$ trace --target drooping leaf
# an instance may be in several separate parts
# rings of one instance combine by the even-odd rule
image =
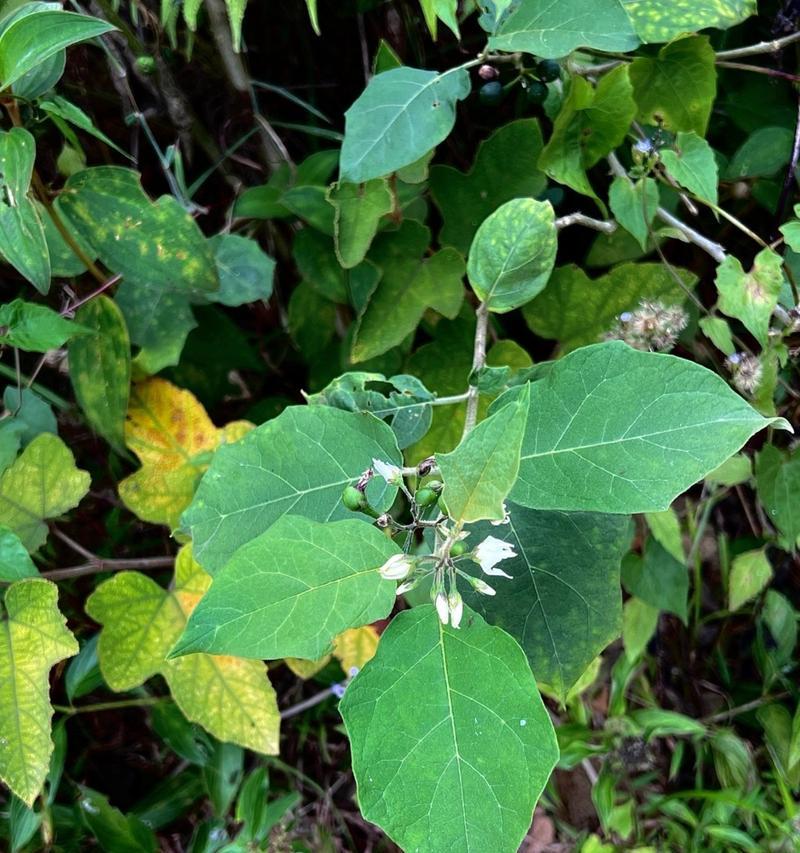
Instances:
[[[661,159],[671,177],[681,185],[699,198],[716,206],[718,198],[718,169],[713,151],[707,141],[693,132],[686,133],[680,132],[676,136],[675,149],[664,149],[661,153]]]
[[[48,530],[46,521],[55,518],[76,506],[88,490],[90,479],[88,473],[77,468],[72,453],[58,436],[43,432],[33,440],[16,460],[0,475],[0,523],[16,533],[30,553],[36,550],[46,541]]]
[[[6,592],[1,609],[6,617],[0,620],[0,730],[3,734],[0,744],[0,779],[23,801],[30,807],[40,792],[46,777],[53,748],[50,726],[53,711],[49,699],[49,673],[52,666],[78,652],[78,644],[66,627],[65,619],[58,609],[58,590],[54,583],[42,579],[25,579],[12,584]]]
[[[433,39],[437,39],[438,21],[442,21],[458,39],[460,36],[457,15],[457,0],[419,0],[426,23]]]
[[[774,445],[767,445],[757,454],[755,467],[758,496],[770,519],[785,539],[789,549],[793,549],[800,536],[800,472],[800,455],[796,452],[787,457]]]
[[[360,807],[365,818],[377,824],[404,849],[440,853],[462,850],[515,850],[530,826],[532,811],[559,755],[550,719],[542,703],[527,662],[518,645],[500,629],[487,625],[478,614],[467,613],[459,630],[441,625],[431,604],[399,613],[382,637],[375,656],[350,684],[340,706],[351,744]]]
[[[393,197],[385,178],[379,178],[360,184],[339,182],[330,187],[326,197],[335,209],[334,233],[337,256],[342,266],[349,269],[359,264],[364,258],[375,236],[381,218],[392,211],[394,204]]]
[[[771,565],[766,554],[766,549],[762,548],[739,554],[732,560],[728,581],[728,606],[730,611],[736,611],[744,604],[759,594],[769,584],[773,574]]]
[[[501,206],[482,223],[474,237],[469,253],[467,272],[472,288],[491,312],[504,313],[515,309],[528,302],[544,288],[553,269],[557,247],[557,239],[552,204],[531,199],[515,199]]]
[[[131,368],[130,342],[125,322],[117,305],[106,296],[100,295],[83,306],[76,315],[76,321],[86,328],[91,330],[91,334],[79,336],[70,342],[69,351],[70,379],[78,402],[92,428],[119,451],[125,446],[124,427],[128,408]]]
[[[504,629],[520,643],[539,682],[547,684],[562,699],[595,657],[620,634],[622,606],[619,583],[620,561],[630,541],[629,521],[626,517],[595,513],[542,512],[509,503],[509,525],[479,524],[471,528],[470,540],[476,544],[489,535],[508,541],[516,550],[516,557],[502,561],[502,567],[513,579],[488,579],[496,589],[496,597],[481,596],[465,586],[462,592],[466,602],[492,624]],[[478,577],[482,577],[480,567],[465,561],[460,567]]]
[[[466,97],[470,90],[470,80],[467,72],[460,68],[441,73],[402,66],[373,77],[364,91],[345,114],[345,138],[341,149],[340,180],[358,183],[385,176],[416,161],[446,138],[454,126],[456,102]]]
[[[501,205],[513,198],[537,197],[546,186],[546,177],[537,164],[543,145],[541,131],[537,119],[520,119],[504,125],[479,144],[472,168],[465,174],[450,166],[436,165],[430,169],[430,187],[433,200],[442,213],[444,225],[439,235],[440,242],[445,245],[451,245],[465,256],[480,224]]]
[[[678,40],[666,45],[653,57],[637,57],[630,66],[630,78],[637,107],[637,120],[648,125],[662,126],[669,131],[695,132],[700,137],[705,135],[716,94],[716,77],[715,54],[707,36],[697,36]]]
[[[609,191],[609,206],[618,223],[636,238],[643,251],[646,250],[652,229],[651,227],[659,205],[658,185],[654,179],[645,177],[633,182],[623,175],[614,178]]]
[[[621,0],[572,0],[567,15],[563,6],[544,0],[520,0],[508,16],[503,18],[488,42],[490,49],[513,52],[520,51],[544,58],[560,58],[580,47],[585,47],[614,52],[632,50],[638,46],[639,39]]]
[[[77,106],[59,95],[51,92],[46,98],[39,100],[38,107],[48,115],[57,117],[85,131],[101,141],[125,157],[129,156],[108,137],[96,127],[89,116]]]
[[[17,534],[4,525],[0,525],[0,581],[11,582],[32,577],[38,577],[39,573],[28,552]]]
[[[436,462],[440,469],[444,485],[442,497],[446,504],[448,515],[458,523],[473,522],[485,519],[503,520],[505,516],[505,499],[517,479],[522,438],[524,434],[529,402],[529,389],[527,386],[517,399],[477,425],[451,453],[436,455]]]
[[[267,754],[276,754],[278,750],[279,715],[275,693],[267,677],[266,668],[261,661],[198,654],[171,661],[166,660],[168,652],[183,631],[190,615],[211,583],[211,579],[193,559],[190,547],[185,545],[176,558],[174,586],[169,592],[142,573],[123,572],[102,583],[87,600],[86,609],[91,617],[102,624],[98,648],[100,667],[106,683],[115,691],[131,690],[158,673],[164,676],[174,699],[185,716],[200,725],[216,737]]]
[[[686,624],[688,617],[687,604],[688,590],[688,574],[686,562],[678,560],[653,538],[647,540],[643,557],[631,553],[622,561],[622,579],[627,591],[658,610],[674,613]]]
[[[749,331],[753,334],[762,346],[766,346],[771,316],[777,304],[783,282],[782,259],[777,253],[767,247],[756,255],[751,271],[745,272],[740,261],[732,255],[727,256],[717,269],[716,285],[719,296],[719,310],[731,317],[740,320]]]
[[[555,120],[552,134],[540,157],[539,166],[555,181],[565,184],[580,193],[598,199],[586,175],[587,170],[623,142],[628,131],[636,109],[627,66],[620,66],[602,77],[596,88],[581,77],[573,76],[567,95]]]
[[[510,495],[513,501],[534,508],[630,513],[665,510],[674,498],[739,449],[756,432],[769,425],[789,429],[785,419],[764,418],[732,390],[721,377],[695,363],[670,355],[638,351],[616,341],[585,347],[556,362],[544,379],[531,385],[530,409],[522,449],[519,478]]]
[[[380,234],[374,242],[368,258],[383,272],[381,278],[358,319],[352,346],[351,355],[353,362],[361,362],[386,352],[415,330],[427,308],[431,308],[452,319],[457,315],[463,298],[464,260],[454,249],[447,247],[428,257],[424,254],[429,247],[431,236],[429,229],[414,220],[405,220],[397,231],[388,231]]]
[[[183,511],[190,503],[198,483],[218,447],[237,441],[253,426],[245,421],[233,422],[220,429],[214,426],[202,406],[192,394],[160,378],[154,378],[133,386],[125,427],[125,442],[141,461],[142,467],[119,483],[119,494],[126,506],[143,520],[175,528]]]
[[[672,0],[620,0],[632,21],[635,29],[642,41],[651,43],[668,42],[685,33],[689,33],[708,28],[726,29],[737,24],[756,13],[756,0],[700,0],[676,3]]]
[[[390,426],[370,414],[351,413],[320,406],[288,407],[277,417],[256,428],[234,445],[221,448],[214,456],[209,470],[200,483],[194,500],[182,518],[182,527],[191,533],[196,558],[212,575],[221,569],[237,549],[263,532],[284,514],[291,513],[320,521],[327,521],[352,516],[340,501],[345,485],[355,483],[375,458],[397,465],[403,464]],[[397,490],[374,477],[366,492],[369,503],[379,512],[387,511],[394,499]]]
[[[213,294],[213,300],[223,305],[235,307],[260,300],[268,300],[272,293],[275,261],[261,250],[255,241],[236,234],[220,234],[210,240],[219,279],[219,290]]]
[[[210,588],[190,617],[189,623],[171,653],[173,657],[199,651],[261,659],[295,657],[316,660],[331,650],[334,638],[347,628],[357,627],[389,615],[395,599],[395,583],[382,578],[377,569],[400,550],[375,527],[355,519],[322,524],[299,516],[284,515],[262,534],[241,547],[217,573]]]
[[[595,279],[589,278],[583,270],[574,264],[560,267],[553,272],[549,284],[541,294],[523,308],[524,317],[532,330],[542,337],[558,340],[562,351],[568,352],[580,346],[596,342],[603,334],[611,329],[622,312],[635,310],[642,300],[656,300],[668,305],[682,305],[686,298],[686,292],[661,263],[626,263],[615,267],[607,274]],[[698,278],[688,270],[676,269],[687,289],[692,289]]]

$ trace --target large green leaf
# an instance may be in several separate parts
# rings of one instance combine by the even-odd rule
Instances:
[[[91,334],[78,337],[71,342],[68,350],[71,382],[78,402],[92,428],[118,450],[124,449],[124,426],[128,406],[131,371],[130,343],[125,322],[117,305],[106,296],[100,295],[82,307],[75,317],[83,326],[91,330]]]
[[[614,177],[609,192],[609,205],[614,216],[619,224],[635,237],[643,251],[647,250],[648,243],[651,238],[652,224],[659,206],[659,195],[658,184],[653,178],[645,177],[633,182],[626,175]]]
[[[457,315],[463,298],[464,261],[460,254],[450,247],[442,249],[430,256],[425,255],[431,238],[430,230],[414,220],[406,219],[398,230],[383,232],[375,240],[368,259],[382,271],[381,278],[359,317],[354,334],[351,355],[354,362],[361,362],[386,352],[415,330],[426,310],[431,308],[452,319]]]
[[[372,77],[367,87],[346,113],[345,136],[341,151],[340,176],[342,180],[357,183],[385,176],[415,162],[446,138],[454,126],[456,102],[466,97],[471,89],[469,75],[463,68],[457,68],[441,73],[402,66]]]
[[[268,300],[272,293],[275,262],[272,258],[263,252],[256,241],[236,234],[218,234],[209,241],[212,249],[219,279],[219,290],[212,295],[213,301],[228,306],[234,307],[262,300]]]
[[[775,445],[766,445],[757,455],[755,468],[758,497],[768,514],[769,518],[786,540],[787,550],[793,550],[800,536],[800,454],[796,451],[787,457]]]
[[[637,107],[637,120],[646,124],[662,126],[671,131],[693,131],[701,136],[705,135],[716,92],[715,53],[707,37],[693,37],[681,39],[663,47],[656,56],[636,58],[630,66],[630,78]]]
[[[726,29],[737,24],[756,13],[756,0],[673,0],[619,0],[627,12],[639,37],[645,42],[668,42],[684,33],[689,33],[708,28]]]
[[[716,205],[718,197],[718,169],[714,153],[707,141],[693,132],[688,133],[680,132],[676,136],[675,150],[666,149],[661,152],[661,160],[672,178],[699,198]]]
[[[551,0],[520,0],[516,7],[501,23],[489,40],[489,47],[494,50],[521,51],[545,58],[561,58],[580,46],[614,52],[634,50],[640,42],[631,21],[623,6],[622,0],[571,0],[568,8]]]
[[[528,386],[517,399],[477,425],[451,453],[435,455],[445,485],[442,494],[449,516],[457,522],[474,522],[484,519],[503,520],[505,516],[504,502],[518,475],[521,445],[524,432],[529,402]]]
[[[524,655],[517,643],[501,630],[486,624],[478,614],[468,613],[460,630],[441,625],[431,604],[399,613],[382,636],[376,655],[350,684],[340,706],[351,744],[360,807],[365,818],[381,826],[403,849],[436,853],[460,851],[516,851],[530,825],[533,809],[559,755],[553,729]]]
[[[112,25],[99,19],[60,10],[49,10],[19,18],[0,35],[0,88],[7,88],[38,65],[72,44],[92,38],[115,29]]]
[[[626,517],[595,513],[542,512],[509,503],[509,525],[480,524],[471,528],[471,539],[477,543],[490,534],[513,545],[517,556],[503,561],[502,569],[513,576],[511,580],[498,579],[494,597],[480,595],[468,588],[462,590],[466,602],[488,621],[511,634],[522,646],[538,681],[548,685],[563,698],[595,657],[621,633],[620,561],[630,541],[629,521]],[[482,576],[478,565],[463,562],[463,567],[476,576]]]
[[[334,638],[346,628],[359,627],[389,615],[395,600],[395,583],[384,579],[377,570],[399,550],[379,529],[355,518],[325,524],[297,516],[285,515],[261,535],[240,548],[215,576],[213,584],[190,617],[185,631],[173,650],[173,656],[196,652],[239,655],[246,658],[267,659],[294,657],[316,660],[331,650]]]
[[[13,584],[6,592],[0,610],[5,615],[0,620],[0,732],[0,778],[27,806],[32,806],[44,783],[53,747],[50,731],[52,710],[49,699],[49,671],[57,662],[78,653],[78,646],[57,606],[58,588],[50,582],[42,579],[26,579]]]
[[[522,450],[519,478],[509,497],[514,501],[533,508],[629,513],[663,510],[678,495],[737,451],[751,436],[768,425],[791,429],[783,418],[764,418],[727,386],[725,380],[704,367],[675,356],[637,351],[618,341],[585,346],[555,363],[545,378],[532,384],[528,420]]]
[[[201,481],[193,501],[182,517],[182,526],[192,534],[196,558],[212,575],[224,565],[238,548],[264,531],[281,516],[290,512],[323,522],[351,515],[340,501],[345,485],[354,484],[375,458],[399,465],[401,458],[392,430],[387,424],[370,414],[351,413],[320,406],[288,407],[281,415],[252,431],[234,445],[221,447],[214,455],[210,468]],[[388,510],[397,490],[375,477],[366,490],[371,506],[380,511]]]
[[[68,320],[46,306],[17,299],[10,302],[0,305],[0,342],[26,351],[45,352],[59,347],[72,337],[86,333],[87,329],[75,322]]]
[[[267,676],[266,668],[261,661],[197,654],[172,661],[166,659],[168,652],[183,631],[190,614],[208,588],[211,579],[193,559],[189,546],[183,548],[176,559],[174,584],[169,592],[142,573],[122,572],[99,585],[86,602],[87,613],[102,625],[98,647],[99,666],[106,682],[115,692],[131,690],[158,673],[164,676],[175,701],[188,719],[201,725],[216,737],[267,754],[278,753],[279,715],[276,696]]]
[[[555,269],[546,289],[523,309],[524,316],[530,328],[542,337],[558,340],[563,351],[567,352],[577,347],[596,342],[603,334],[611,329],[622,312],[635,310],[642,300],[657,300],[669,305],[682,305],[686,298],[686,292],[663,265],[658,263],[625,263],[616,267],[603,276],[592,280],[579,266],[569,265]],[[679,268],[677,272],[687,288],[693,287],[697,279],[691,272]]]
[[[655,608],[675,614],[686,624],[688,616],[688,571],[685,561],[679,560],[658,542],[653,537],[647,540],[643,556],[630,553],[622,562],[622,580],[628,592]]]
[[[330,187],[326,197],[335,210],[334,233],[337,256],[342,266],[349,269],[358,265],[364,258],[375,236],[381,218],[393,210],[394,200],[386,178],[378,178],[361,184],[339,182]]]
[[[537,197],[546,187],[546,177],[537,164],[543,145],[541,131],[537,119],[521,119],[502,126],[480,144],[472,168],[465,174],[450,166],[438,165],[432,167],[430,173],[430,188],[434,202],[440,209],[444,223],[438,238],[443,245],[452,245],[465,256],[480,224],[501,205],[512,198]]]
[[[48,530],[46,521],[62,514],[76,506],[89,489],[90,474],[77,468],[71,451],[58,437],[49,433],[43,433],[34,439],[12,465],[5,470],[0,478],[0,523],[16,533],[29,551],[33,552],[46,541]]]
[[[38,577],[39,573],[23,543],[15,533],[7,527],[0,525],[0,581],[9,582],[31,577]]]
[[[501,206],[482,223],[474,237],[468,258],[467,273],[474,291],[491,312],[504,313],[515,309],[531,300],[546,286],[555,262],[557,239],[553,209],[551,203],[527,199],[515,199]]]

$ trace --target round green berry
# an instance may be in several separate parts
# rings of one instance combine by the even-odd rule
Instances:
[[[545,59],[538,62],[536,67],[535,72],[539,79],[545,82],[552,82],[560,77],[561,68],[559,63],[552,59]]]
[[[450,551],[450,556],[455,557],[463,555],[467,550],[467,546],[465,542],[461,541],[457,541],[451,546]]]
[[[426,507],[431,506],[437,502],[439,496],[437,492],[432,489],[427,487],[424,487],[417,490],[414,497],[416,502],[419,506]]]
[[[153,56],[147,55],[141,55],[136,58],[136,66],[140,72],[146,75],[152,75],[156,70],[156,62]]]
[[[526,97],[528,104],[535,106],[541,105],[547,97],[548,93],[548,87],[542,82],[538,80],[533,80],[528,83],[526,90]]]
[[[348,485],[343,491],[342,496],[342,502],[349,510],[354,511],[363,510],[366,505],[366,498],[362,492],[352,486]]]
[[[503,99],[504,93],[502,84],[499,81],[495,80],[486,83],[480,88],[478,94],[480,102],[487,106],[497,106]]]

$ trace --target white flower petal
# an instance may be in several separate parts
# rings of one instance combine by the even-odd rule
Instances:
[[[493,575],[501,575],[507,577],[511,577],[500,570],[495,570],[495,566],[503,560],[516,557],[516,553],[513,546],[509,543],[492,536],[489,536],[478,545],[473,554],[474,559],[480,564],[481,568],[486,574]]]
[[[402,479],[402,471],[399,467],[383,461],[373,458],[372,462],[372,466],[376,474],[384,479],[388,483],[396,485],[400,483]]]
[[[439,593],[435,599],[435,605],[440,620],[442,624],[447,625],[449,621],[449,608],[447,599],[444,593]]]
[[[450,622],[453,628],[458,628],[460,624],[463,614],[463,602],[462,598],[458,592],[452,592],[448,598],[448,604],[450,615]]]
[[[403,553],[393,555],[380,567],[379,572],[384,579],[391,580],[402,580],[408,577],[414,569],[414,560]]]

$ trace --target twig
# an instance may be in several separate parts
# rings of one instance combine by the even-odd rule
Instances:
[[[776,210],[776,227],[773,233],[777,233],[777,225],[782,223],[787,203],[795,184],[795,177],[798,161],[800,157],[800,95],[796,94],[797,106],[795,131],[791,156]],[[790,274],[789,279],[796,303],[798,299],[797,286]],[[788,264],[784,265],[788,268]]]
[[[717,66],[720,67],[751,72],[758,73],[776,78],[785,79],[794,82],[800,81],[800,76],[779,70],[766,67],[735,62],[717,61]]]
[[[481,303],[476,310],[476,325],[472,369],[473,375],[485,366],[487,333],[489,312],[485,303]],[[477,420],[479,397],[479,391],[477,386],[471,386],[468,392],[465,419],[462,438],[468,434],[475,425]]]
[[[286,709],[280,713],[281,719],[287,719],[297,715],[321,703],[330,697],[335,695],[334,688],[340,685],[333,685]]]
[[[717,60],[726,60],[745,56],[749,56],[766,53],[777,52],[788,45],[800,40],[800,30],[787,36],[777,39],[769,41],[763,41],[749,46],[718,52],[716,56]]]
[[[74,304],[67,304],[60,312],[61,316],[65,316],[73,314],[76,310],[95,298],[119,282],[122,278],[122,274],[116,274],[108,279],[107,281],[94,291]]]
[[[173,566],[175,557],[153,557],[151,558],[112,559],[104,559],[92,560],[86,563],[74,566],[42,572],[40,576],[52,580],[59,580],[70,579],[82,576],[105,572],[135,569],[142,571],[148,571]]]
[[[574,225],[581,225],[594,230],[608,234],[614,233],[618,227],[618,222],[611,220],[599,220],[579,212],[571,213],[555,220],[555,227],[558,230]]]
[[[756,709],[770,703],[779,701],[786,698],[791,694],[787,691],[771,696],[764,696],[739,706],[731,708],[726,711],[713,714],[700,718],[699,722],[706,725],[724,721]]]
[[[96,703],[79,706],[71,706],[53,705],[53,709],[58,712],[69,716],[82,713],[92,713],[131,707],[150,707],[169,700],[169,697],[142,697],[140,698]]]

